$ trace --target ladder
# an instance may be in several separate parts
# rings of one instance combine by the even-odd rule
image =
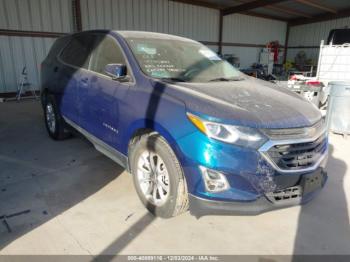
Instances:
[[[26,90],[30,90],[32,94],[32,96],[30,97],[25,97],[28,98],[33,98],[33,96],[36,100],[38,97],[36,94],[35,90],[32,86],[30,82],[28,80],[28,75],[26,66],[24,66],[20,76],[20,81],[17,89],[17,93],[15,99],[15,100],[20,101],[22,97],[22,94],[26,92]]]

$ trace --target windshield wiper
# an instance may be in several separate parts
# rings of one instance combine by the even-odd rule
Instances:
[[[209,82],[224,81],[240,81],[245,79],[241,77],[235,77],[229,78],[221,77],[219,78],[215,78],[208,81]]]
[[[186,82],[187,80],[182,78],[172,77],[166,77],[162,78],[159,78],[164,81],[165,80],[176,82]]]

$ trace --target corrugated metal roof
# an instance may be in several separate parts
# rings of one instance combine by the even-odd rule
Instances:
[[[341,9],[348,8],[350,3],[349,4],[349,0],[317,0],[317,2],[323,5],[327,6],[332,7],[339,10]]]
[[[291,15],[287,13],[283,13],[281,12],[277,13],[276,11],[264,8],[256,8],[258,9],[254,9],[254,13],[265,15],[276,17],[283,19],[292,19],[296,16]]]
[[[296,1],[285,1],[280,3],[268,5],[264,7],[250,9],[249,12],[258,14],[269,15],[272,17],[278,17],[292,20],[293,19],[302,18],[308,16],[308,15],[313,16],[319,15],[327,13],[327,10],[320,8],[316,7],[317,5],[321,5],[327,8],[328,7],[339,11],[350,8],[350,0],[307,0],[308,4],[304,2],[295,0]],[[221,10],[222,9],[233,7],[249,3],[256,1],[257,0],[235,0],[231,1],[227,0],[199,0],[202,2],[220,6]],[[286,9],[297,12],[293,14]],[[280,8],[280,10],[274,10],[273,7]],[[300,15],[296,14],[300,11]],[[197,4],[194,1],[193,4]],[[190,0],[187,2],[191,2]]]
[[[301,12],[308,15],[313,16],[322,13],[326,12],[321,10],[320,9],[309,6],[295,1],[291,2],[284,2],[274,5],[281,8],[286,8],[291,9],[297,12]],[[300,17],[302,16],[295,15],[294,14],[293,19]]]

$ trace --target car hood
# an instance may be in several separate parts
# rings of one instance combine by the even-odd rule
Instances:
[[[188,111],[203,117],[211,121],[223,122],[229,124],[248,126],[258,128],[290,128],[310,126],[320,120],[322,116],[319,110],[313,105],[298,95],[284,88],[278,86],[269,82],[245,76],[244,80],[238,81],[201,83],[164,83],[165,87],[165,92],[183,101]]]

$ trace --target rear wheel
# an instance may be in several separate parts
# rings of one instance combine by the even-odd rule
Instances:
[[[153,133],[143,135],[134,140],[130,147],[129,151],[131,172],[133,176],[134,184],[139,197],[148,210],[155,215],[164,218],[169,218],[180,214],[184,212],[188,209],[188,196],[186,182],[179,162],[169,144],[158,134]]]
[[[56,140],[61,140],[66,138],[70,135],[68,131],[65,130],[66,123],[65,123],[63,118],[59,112],[54,97],[49,95],[46,99],[46,103],[44,105],[44,117],[46,128],[50,137]]]

